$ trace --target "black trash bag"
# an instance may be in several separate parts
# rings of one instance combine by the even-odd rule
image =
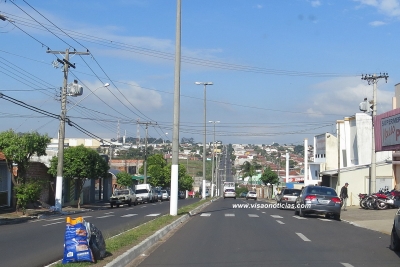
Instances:
[[[104,258],[106,253],[106,245],[102,234],[100,230],[95,226],[92,223],[88,222],[86,228],[87,226],[87,229],[90,234],[89,246],[96,261],[97,261]]]

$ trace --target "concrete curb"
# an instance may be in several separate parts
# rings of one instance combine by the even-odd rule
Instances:
[[[139,256],[148,249],[161,239],[168,233],[190,218],[190,217],[195,215],[202,209],[214,201],[212,200],[205,203],[194,209],[187,214],[179,218],[170,224],[164,227],[156,232],[152,235],[147,238],[137,245],[133,247],[112,261],[105,265],[105,267],[124,267]]]

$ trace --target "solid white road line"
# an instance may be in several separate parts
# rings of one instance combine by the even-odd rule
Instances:
[[[107,215],[103,216],[97,217],[98,219],[103,218],[112,217],[116,215]]]
[[[203,213],[199,216],[207,217],[211,216],[211,213]]]
[[[248,214],[249,217],[259,217],[259,215],[255,214]]]
[[[147,216],[154,217],[160,215],[159,213],[157,214],[149,214],[145,216]]]
[[[47,226],[52,225],[63,223],[64,222],[54,222],[56,223],[52,223],[43,225],[43,226]]]
[[[282,216],[276,215],[270,215],[271,217],[276,218],[284,218]]]
[[[341,263],[343,266],[348,267],[354,267],[354,266],[348,263]]]
[[[127,214],[120,217],[131,217],[139,214]]]
[[[275,220],[280,224],[285,224],[285,223],[279,220]]]
[[[301,233],[295,233],[304,241],[312,241],[310,240]]]
[[[225,217],[234,217],[236,215],[234,214],[225,214]]]

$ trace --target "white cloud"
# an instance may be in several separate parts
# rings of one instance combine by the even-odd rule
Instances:
[[[263,7],[261,4],[257,4],[256,7],[258,9],[262,9]]]
[[[385,15],[391,17],[396,17],[400,18],[400,0],[355,0],[353,1],[359,2],[363,5],[371,6],[377,8],[379,12],[380,12]]]
[[[90,93],[89,89],[84,89],[84,93],[83,97],[88,94],[87,100],[83,100],[81,104],[92,103],[94,102],[98,105],[102,101],[92,94],[95,94],[109,105],[117,109],[122,108],[120,109],[126,110],[118,99],[119,99],[128,107],[133,110],[136,108],[142,111],[142,112],[154,110],[161,108],[163,104],[161,95],[158,92],[147,89],[141,88],[136,82],[132,81],[127,81],[121,86],[117,85],[120,92],[120,94],[117,89],[111,85],[107,88],[106,88],[99,83],[95,83],[85,82],[84,84],[90,88],[93,93]],[[121,93],[124,95],[123,97]]]
[[[381,21],[372,21],[374,22],[370,22],[369,25],[376,27],[381,26],[387,24],[385,22]]]
[[[373,86],[362,80],[358,77],[353,77],[351,78],[339,78],[327,81],[317,84],[314,86],[316,93],[310,98],[310,105],[306,112],[310,114],[309,117],[318,117],[322,114],[341,114],[344,116],[352,115],[359,112],[358,105],[366,97],[372,100]],[[391,109],[393,92],[381,90],[378,83],[377,99],[378,105],[378,115]]]
[[[318,0],[313,0],[311,1],[310,2],[312,7],[317,7],[321,5],[321,2]]]

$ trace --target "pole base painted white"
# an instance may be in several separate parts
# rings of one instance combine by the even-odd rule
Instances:
[[[55,201],[55,210],[58,211],[62,211],[62,195],[63,181],[63,177],[59,176],[57,176],[56,179],[56,184]]]
[[[178,205],[178,180],[179,170],[178,165],[172,165],[171,168],[171,186],[170,194],[171,192],[170,199],[170,215],[175,216],[177,215]]]
[[[205,199],[206,197],[206,180],[203,180],[202,183],[202,199]]]

